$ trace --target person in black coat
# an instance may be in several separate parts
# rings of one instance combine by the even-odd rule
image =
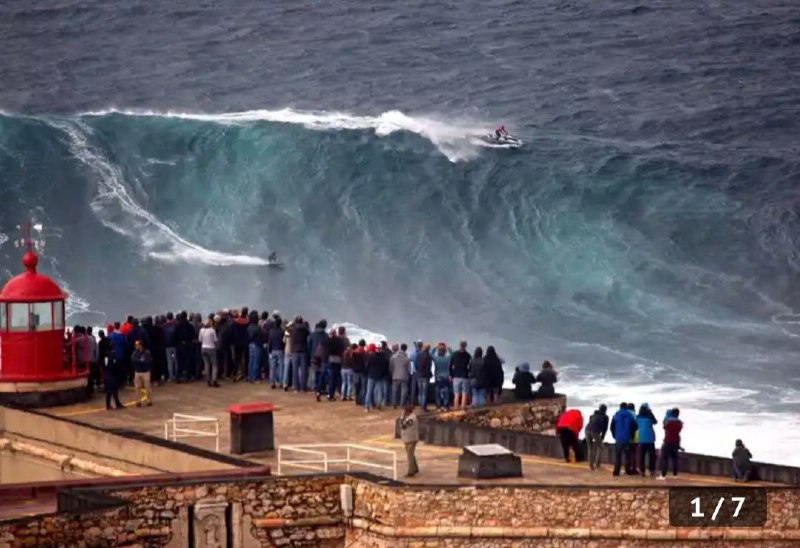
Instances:
[[[542,370],[536,375],[536,382],[540,383],[540,386],[533,396],[535,398],[551,398],[555,397],[555,392],[554,385],[557,381],[557,375],[552,365],[549,361],[545,360],[542,365]]]
[[[233,320],[227,312],[223,311],[220,318],[218,334],[221,357],[218,363],[223,364],[225,377],[229,379],[235,375],[235,362],[233,353],[234,341],[234,327]]]
[[[424,412],[428,411],[427,402],[428,404],[428,393],[433,375],[433,360],[431,354],[431,347],[430,343],[426,343],[418,353],[415,360],[415,365],[417,370],[418,394],[419,404]]]
[[[191,379],[194,364],[193,359],[193,343],[196,337],[194,329],[188,321],[188,315],[185,311],[177,315],[175,330],[175,340],[177,353],[178,367],[177,383]]]
[[[382,350],[377,349],[375,344],[370,344],[368,348],[369,354],[367,360],[367,387],[365,397],[365,410],[368,412],[373,405],[379,409],[383,406],[386,395],[384,389],[385,379],[390,373],[390,365],[387,353]]]
[[[489,385],[487,370],[485,366],[485,361],[483,355],[483,351],[481,347],[476,347],[470,361],[468,369],[472,392],[472,407],[482,406],[486,404],[486,390]]]
[[[530,371],[530,365],[527,363],[522,363],[515,369],[515,373],[512,381],[515,386],[514,389],[514,395],[517,400],[529,400],[533,398],[532,384],[536,381],[533,375]]]
[[[485,366],[488,381],[487,394],[487,399],[488,403],[495,403],[498,399],[502,391],[502,387],[504,382],[504,377],[503,362],[497,354],[493,346],[488,346],[486,352],[484,359],[484,368]]]
[[[117,362],[111,341],[105,334],[104,330],[99,330],[98,352],[99,364],[102,372],[105,395],[105,404],[106,410],[112,410],[111,403],[113,398],[115,409],[124,409],[124,405],[120,400],[118,390],[118,375],[116,369],[121,365]],[[108,325],[109,332],[113,331],[113,326]]]
[[[290,365],[292,377],[292,385],[295,392],[303,391],[308,392],[307,379],[307,370],[309,362],[309,358],[308,354],[310,330],[308,325],[301,316],[297,316],[290,329],[290,341],[291,349],[286,349],[291,352]],[[288,383],[284,382],[284,390],[288,392]],[[284,376],[285,380],[287,376],[285,372]]]
[[[161,327],[162,319],[157,317],[155,323],[152,317],[146,317],[143,321],[143,326],[150,342],[150,350],[154,360],[153,367],[153,380],[162,385],[167,376],[166,347],[163,329]]]
[[[244,379],[246,374],[246,367],[248,363],[249,356],[248,351],[249,340],[248,331],[249,322],[248,317],[249,310],[245,306],[239,315],[233,314],[236,316],[233,321],[233,335],[234,357],[236,368],[234,382]]]
[[[267,347],[270,361],[270,367],[269,376],[273,390],[282,383],[283,376],[283,370],[285,362],[284,331],[283,320],[278,314],[274,314],[272,319],[269,322]]]

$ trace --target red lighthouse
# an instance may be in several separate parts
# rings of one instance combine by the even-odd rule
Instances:
[[[38,257],[33,250],[33,242],[29,233],[25,243],[27,249],[22,261],[26,271],[9,280],[0,292],[0,403],[9,403],[29,407],[46,406],[70,403],[87,399],[87,370],[78,368],[65,340],[65,301],[67,296],[52,279],[36,272]]]

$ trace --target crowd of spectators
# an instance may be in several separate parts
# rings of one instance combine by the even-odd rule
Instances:
[[[351,341],[344,326],[329,327],[326,320],[321,320],[312,327],[300,315],[286,321],[278,310],[270,313],[243,308],[238,310],[225,309],[202,318],[202,314],[183,312],[137,318],[130,315],[125,322],[110,324],[95,337],[91,328],[76,326],[68,336],[75,361],[89,368],[89,391],[105,387],[107,409],[118,408],[118,387],[135,385],[145,393],[140,403],[152,405],[152,384],[205,381],[209,387],[218,388],[221,381],[265,383],[276,389],[298,393],[313,393],[318,401],[351,401],[368,411],[388,406],[397,407],[415,404],[427,411],[431,403],[438,411],[494,403],[501,393],[504,380],[503,360],[493,346],[469,348],[467,341],[460,341],[455,350],[442,341],[389,344],[386,340],[368,344],[365,340]],[[517,398],[551,397],[557,377],[550,362],[545,362],[538,376],[532,376],[526,363],[518,367],[513,380]],[[535,393],[530,386],[537,382],[542,385]]]

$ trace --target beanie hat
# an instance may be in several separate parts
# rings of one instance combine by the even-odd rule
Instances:
[[[370,343],[368,346],[368,352],[373,353],[376,351],[376,346],[374,343]]]
[[[108,325],[107,323],[106,329],[108,334],[112,333],[114,330],[114,325],[109,323]]]

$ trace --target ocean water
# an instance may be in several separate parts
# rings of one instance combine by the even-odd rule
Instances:
[[[800,152],[797,141],[800,106],[800,6],[789,1],[719,2],[470,2],[213,2],[186,8],[173,3],[46,0],[34,3],[11,0],[0,7],[0,279],[20,269],[16,226],[33,217],[46,226],[42,268],[70,291],[70,321],[99,324],[127,313],[249,305],[343,322],[394,340],[467,338],[471,344],[495,344],[509,365],[552,358],[562,375],[561,388],[577,406],[647,401],[659,412],[676,404],[683,410],[687,450],[726,455],[741,436],[759,459],[800,465],[800,254]],[[485,148],[476,138],[501,123],[527,143],[518,151]],[[273,249],[288,265],[282,270],[264,266]]]

